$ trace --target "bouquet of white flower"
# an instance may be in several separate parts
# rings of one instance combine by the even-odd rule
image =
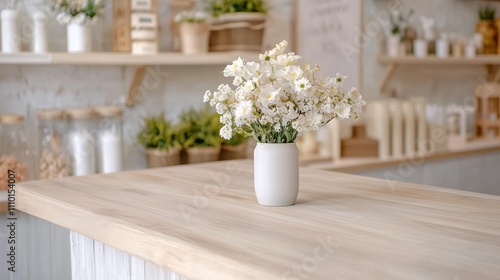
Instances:
[[[224,139],[230,139],[234,132],[251,134],[259,143],[293,143],[298,135],[304,132],[316,130],[333,119],[357,118],[361,112],[365,102],[356,88],[344,89],[343,83],[346,77],[338,74],[333,78],[323,76],[318,65],[312,67],[308,65],[301,66],[297,64],[301,57],[292,53],[283,53],[288,43],[284,40],[273,49],[259,56],[260,63],[251,61],[247,62],[239,58],[225,68],[223,73],[225,77],[234,77],[233,82],[235,89],[226,84],[221,84],[215,92],[207,91],[204,96],[204,102],[209,102],[217,111],[221,115],[220,120],[224,125],[219,132]]]
[[[104,0],[54,0],[53,9],[58,13],[56,19],[62,24],[68,24],[72,22],[80,24],[85,24],[94,22],[100,14],[102,14],[104,6]]]

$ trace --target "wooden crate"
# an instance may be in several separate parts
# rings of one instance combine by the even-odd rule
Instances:
[[[500,83],[484,83],[486,84],[481,84],[476,87],[474,94],[476,106],[475,134],[477,138],[500,138]]]
[[[236,13],[232,14],[226,14],[222,15],[213,22],[210,28],[209,51],[261,51],[266,19],[265,14],[255,13]]]
[[[113,0],[112,4],[113,14],[113,51],[118,52],[131,52],[131,36],[130,38],[131,28],[130,18],[131,10],[131,5],[130,0]]]

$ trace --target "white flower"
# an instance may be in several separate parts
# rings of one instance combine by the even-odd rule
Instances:
[[[227,65],[223,72],[223,76],[228,77],[241,76],[243,68],[244,61],[243,60],[240,56],[237,60],[233,61],[234,62],[230,65]]]
[[[302,70],[299,66],[292,65],[285,68],[285,72],[289,79],[296,80],[302,78],[303,71]]]
[[[251,61],[247,62],[239,58],[225,68],[223,74],[227,77],[234,77],[232,83],[234,89],[225,84],[219,86],[216,92],[207,91],[204,96],[204,101],[216,108],[217,112],[221,115],[220,120],[224,126],[221,130],[221,136],[227,139],[231,137],[233,130],[237,128],[249,132],[253,132],[254,136],[261,137],[260,132],[269,135],[280,135],[275,139],[264,139],[271,143],[280,139],[293,142],[296,134],[315,130],[327,123],[334,118],[344,119],[359,116],[365,103],[357,89],[351,88],[348,92],[344,87],[345,76],[338,74],[333,78],[323,76],[318,65],[313,66],[307,65],[302,66],[298,63],[300,56],[290,53],[284,53],[287,43],[283,41],[271,50],[265,52],[259,56],[261,63]],[[271,130],[275,133],[268,134],[264,131],[258,130],[252,131],[257,128]],[[289,131],[295,131],[290,135]]]
[[[225,139],[227,140],[231,139],[232,135],[232,129],[230,125],[224,125],[220,130],[220,136]]]
[[[344,76],[339,73],[337,73],[335,77],[335,83],[337,83],[342,84],[347,78],[347,76]]]
[[[308,90],[311,86],[311,82],[307,79],[304,77],[294,82],[295,90],[295,91],[300,92]]]

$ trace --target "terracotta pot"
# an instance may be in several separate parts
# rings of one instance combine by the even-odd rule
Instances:
[[[497,52],[497,31],[495,28],[494,21],[488,21],[482,20],[477,23],[476,28],[476,32],[481,33],[483,36],[483,53],[486,54],[496,54]]]
[[[187,159],[187,163],[189,164],[206,162],[217,161],[218,159],[221,148],[219,147],[191,147],[186,149]]]
[[[176,165],[180,164],[180,151],[177,149],[170,150],[168,151],[156,149],[146,149],[146,153],[147,161],[148,168],[154,168],[167,166]]]
[[[222,145],[221,150],[219,157],[219,160],[230,160],[243,159],[247,158],[247,149],[248,147],[246,143],[236,146],[226,145]]]

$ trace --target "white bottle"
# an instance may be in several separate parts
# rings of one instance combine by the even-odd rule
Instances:
[[[445,58],[449,56],[450,50],[450,45],[448,40],[444,38],[443,38],[436,40],[436,56],[440,58]]]
[[[36,11],[33,16],[33,24],[34,22],[33,31],[33,44],[32,49],[34,53],[45,53],[48,51],[47,28],[48,19],[46,14],[41,11]]]
[[[21,48],[20,46],[21,44],[18,22],[18,11],[10,9],[6,9],[1,12],[1,20],[2,42],[2,52],[7,53],[13,53],[20,52]]]
[[[394,100],[390,100],[388,104],[390,116],[390,120],[391,126],[390,124],[391,144],[391,155],[396,158],[401,158],[403,155],[403,119],[401,107],[401,102],[395,98]]]
[[[416,126],[415,116],[413,103],[408,101],[401,102],[401,107],[403,112],[404,128],[404,136],[405,156],[412,156],[415,154]]]
[[[417,128],[416,130],[417,136],[416,134],[417,144],[417,153],[424,153],[428,152],[427,122],[426,113],[426,100],[423,98],[414,98],[410,100],[414,105],[415,110],[416,124]]]

